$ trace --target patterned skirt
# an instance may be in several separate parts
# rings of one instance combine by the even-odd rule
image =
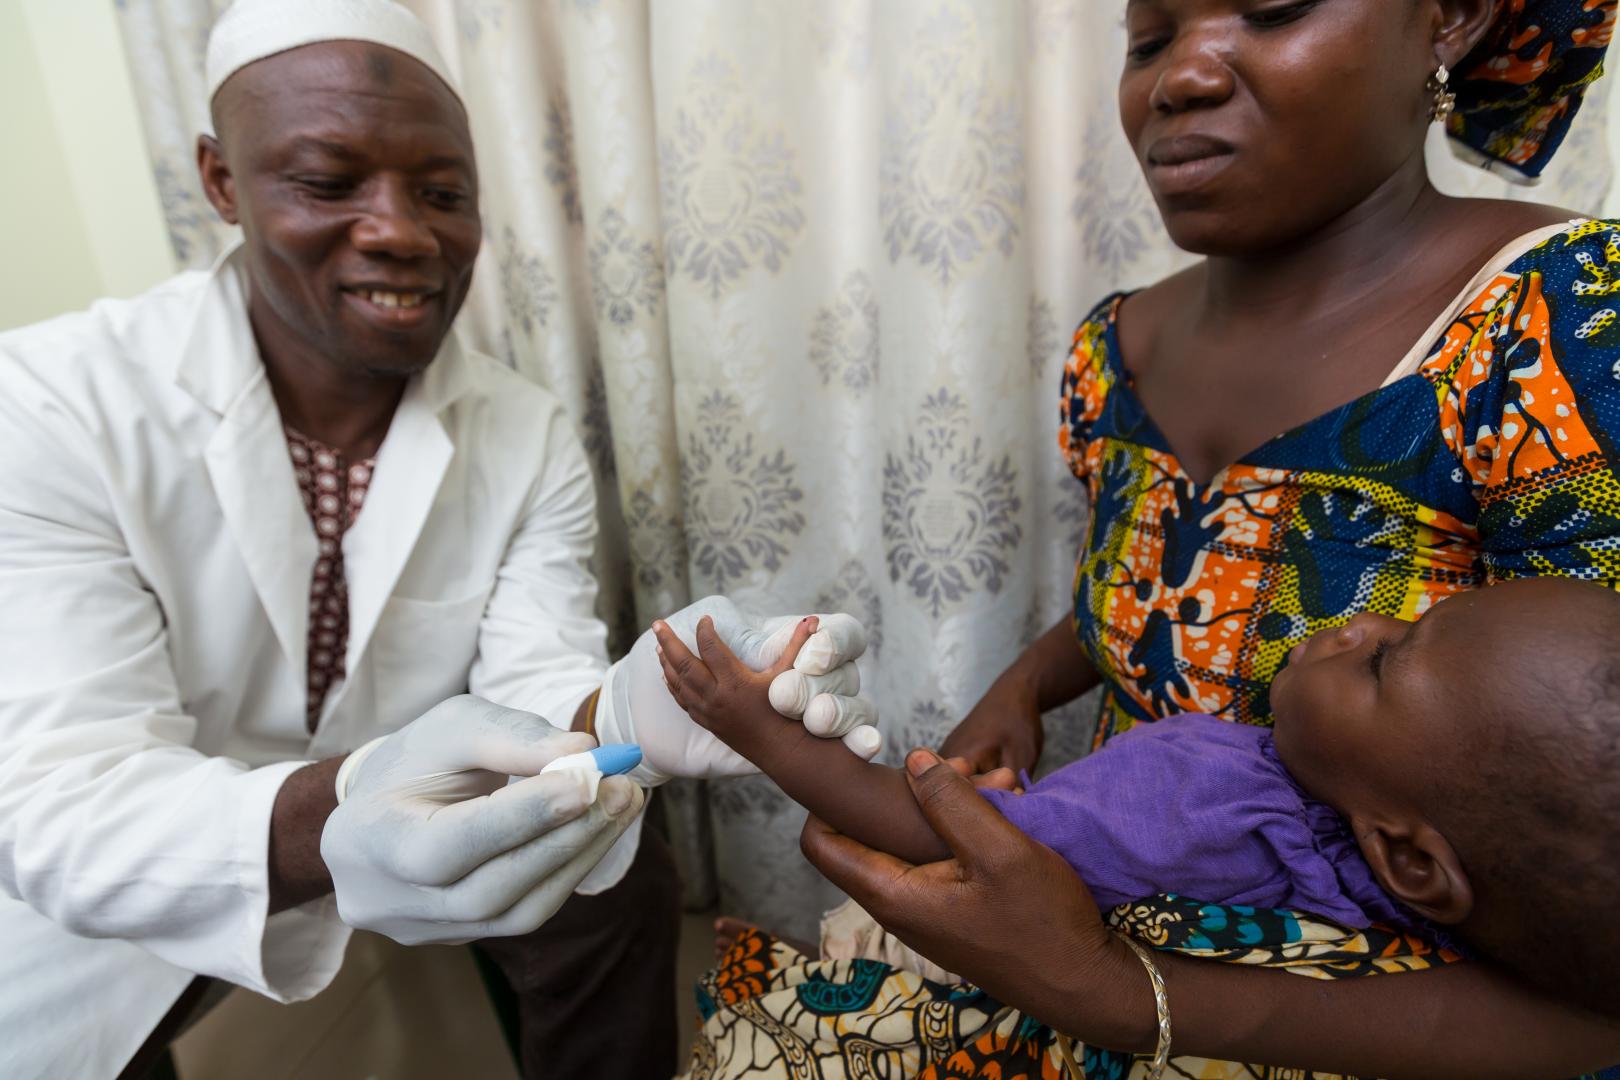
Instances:
[[[1071,1058],[1053,1030],[967,985],[946,985],[872,959],[818,961],[760,931],[746,932],[696,989],[701,1026],[686,1076],[694,1080],[823,1080],[996,1078],[1000,1080],[1079,1080],[1065,1058],[1088,1080],[1122,1080],[1147,1076],[1148,1058],[1074,1045]],[[1457,953],[1408,934],[1377,927],[1359,931],[1291,912],[1206,904],[1168,895],[1119,907],[1108,915],[1109,924],[1156,948],[1220,961],[1280,968],[1308,977],[1339,978],[1425,969],[1460,959]],[[1327,1073],[1176,1057],[1166,1075],[1197,1080],[1244,1077],[1253,1080],[1330,1080]]]

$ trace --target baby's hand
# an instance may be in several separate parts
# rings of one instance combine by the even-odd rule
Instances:
[[[966,757],[951,757],[943,760],[955,771],[970,780],[976,788],[981,790],[990,789],[1007,791],[1017,794],[1024,794],[1024,789],[1016,772],[1006,767],[997,768],[985,773],[972,773],[972,765]]]
[[[671,695],[696,723],[725,740],[728,732],[741,725],[783,720],[769,702],[769,686],[777,675],[791,668],[801,648],[819,626],[814,615],[800,621],[776,665],[757,673],[742,663],[719,637],[710,618],[706,616],[698,622],[695,635],[699,655],[694,655],[663,621],[654,621],[653,630],[658,643],[657,654]]]

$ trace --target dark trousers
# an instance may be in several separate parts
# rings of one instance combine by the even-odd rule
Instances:
[[[574,895],[538,930],[521,938],[485,939],[476,945],[501,969],[518,998],[522,1074],[526,1080],[666,1080],[675,1074],[678,1048],[674,979],[680,920],[680,886],[670,848],[650,821],[642,831],[638,854],[624,877],[615,887],[595,896]]]

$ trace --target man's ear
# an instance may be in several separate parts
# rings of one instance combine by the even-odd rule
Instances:
[[[1403,822],[1393,818],[1352,816],[1349,822],[1362,852],[1380,885],[1396,900],[1432,922],[1447,925],[1461,924],[1471,913],[1474,905],[1473,889],[1453,848],[1439,832],[1424,822]]]
[[[198,137],[197,148],[197,162],[202,189],[209,201],[226,224],[239,225],[239,216],[234,179],[226,162],[222,146],[214,136],[204,134]]]

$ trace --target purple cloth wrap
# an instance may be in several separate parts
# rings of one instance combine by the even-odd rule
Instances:
[[[1139,726],[1111,740],[1103,749],[1055,771],[1020,794],[991,790],[982,792],[1019,830],[1057,851],[1085,881],[1102,909],[1165,892],[1214,903],[1288,909],[1318,915],[1355,929],[1377,922],[1409,928],[1415,923],[1378,885],[1343,820],[1332,808],[1305,795],[1277,758],[1270,730],[1189,713]]]

